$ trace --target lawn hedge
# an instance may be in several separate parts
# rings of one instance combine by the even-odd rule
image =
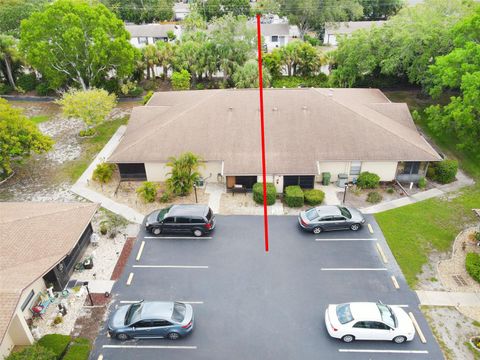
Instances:
[[[55,360],[57,359],[53,351],[37,344],[26,347],[20,351],[11,353],[10,355],[5,358],[5,360]]]
[[[357,186],[364,189],[373,189],[378,187],[380,179],[380,177],[376,174],[368,172],[361,172],[357,179]]]
[[[88,360],[91,349],[91,344],[89,339],[83,338],[76,338],[71,345],[62,360]]]
[[[317,189],[307,189],[309,190],[304,190],[305,203],[309,205],[318,205],[322,203],[326,194],[322,191]]]
[[[458,167],[458,162],[455,160],[444,160],[435,164],[435,180],[440,183],[445,184],[453,182],[457,173]]]
[[[478,282],[480,282],[480,254],[469,252],[471,253],[467,253],[465,262],[467,271],[472,278]]]
[[[285,189],[285,195],[284,199],[286,204],[290,207],[300,207],[304,205],[304,195],[303,191],[300,186],[296,185],[291,185],[293,186],[287,186]]]
[[[71,341],[71,337],[67,335],[55,334],[48,334],[39,339],[38,344],[43,347],[51,350],[54,354],[56,359],[61,359],[65,352],[68,346]]]
[[[253,186],[253,198],[255,202],[259,204],[263,204],[263,183],[255,183]],[[266,184],[267,190],[267,205],[272,205],[275,203],[276,199],[276,191],[275,187],[273,183],[268,183]]]

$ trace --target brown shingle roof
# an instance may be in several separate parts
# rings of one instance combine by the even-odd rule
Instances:
[[[99,206],[98,204],[86,203],[68,203],[2,202],[0,206],[0,326],[0,342],[3,339],[23,290],[28,286],[46,273],[66,256],[73,248],[88,225]]]
[[[379,90],[373,89],[264,89],[265,107],[267,170],[268,174],[316,174],[316,161],[352,160],[373,161],[435,161],[441,158],[416,130],[407,106],[403,104],[392,104]],[[155,93],[146,106],[134,109],[124,137],[109,159],[110,162],[125,163],[164,162],[170,157],[186,151],[192,151],[202,156],[206,160],[223,160],[225,175],[261,174],[260,149],[260,131],[258,89],[236,90],[219,90]]]

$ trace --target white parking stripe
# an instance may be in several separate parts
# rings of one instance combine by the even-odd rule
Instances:
[[[204,302],[202,301],[190,301],[176,300],[176,301],[187,304],[204,304]],[[124,301],[119,301],[119,303],[124,304],[131,304],[140,302],[142,300],[134,300],[132,301],[126,300]]]
[[[388,269],[384,268],[321,268],[321,271],[385,271]]]
[[[131,267],[138,268],[163,268],[182,269],[208,269],[208,266],[187,265],[134,265]]]
[[[141,245],[138,252],[136,259],[136,261],[139,261],[141,257],[145,244],[145,241],[142,241]]]
[[[427,354],[430,353],[426,350],[376,350],[370,349],[372,350],[366,349],[340,349],[337,351],[342,352],[363,353],[384,353],[405,354]]]
[[[128,279],[127,280],[126,285],[131,285],[131,284],[133,280],[134,273],[132,271],[129,275]]]
[[[104,345],[101,347],[106,348],[132,349],[197,349],[197,346],[172,346],[152,345]]]
[[[398,282],[395,276],[393,275],[392,274],[391,279],[393,284],[396,289],[399,289],[400,287]]]
[[[409,305],[405,305],[401,304],[402,305],[393,304],[389,304],[389,306],[394,306],[398,307],[405,308],[409,307]]]
[[[144,237],[144,239],[212,239],[212,237],[173,237],[159,236],[157,237],[153,236],[153,237],[149,236],[150,237]]]
[[[412,312],[409,312],[408,314],[411,319],[416,330],[420,338],[420,341],[425,344],[427,342],[425,337],[417,321]]]
[[[376,246],[379,253],[382,259],[382,260],[385,264],[388,263],[388,260],[380,244],[378,243],[376,243]]]
[[[377,238],[330,238],[326,239],[320,238],[316,238],[315,241],[320,241],[318,242],[325,241],[377,241]]]
[[[372,227],[370,223],[368,223],[368,226],[369,232],[373,234],[374,232]]]

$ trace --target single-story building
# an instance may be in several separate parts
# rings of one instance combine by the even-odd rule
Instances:
[[[297,89],[264,89],[266,149],[266,164],[268,179],[276,185],[278,191],[283,191],[286,185],[298,184],[305,188],[313,188],[315,182],[321,182],[322,172],[330,172],[335,182],[339,174],[347,174],[350,181],[364,171],[374,172],[380,176],[381,181],[388,182],[398,179],[405,181],[416,181],[427,172],[428,162],[441,160],[440,156],[417,131],[406,103],[392,103],[379,89],[346,89],[301,88]],[[225,89],[221,90],[166,92],[155,93],[145,106],[134,108],[124,136],[107,161],[118,164],[121,180],[135,180],[166,181],[170,169],[166,165],[168,158],[189,151],[201,156],[204,162],[201,172],[206,181],[225,183],[228,189],[239,183],[250,189],[254,183],[262,180],[260,130],[258,89]]]
[[[31,345],[34,341],[27,322],[32,316],[32,309],[42,297],[46,296],[46,287],[52,287],[56,290],[62,290],[66,285],[77,261],[79,260],[90,239],[92,232],[91,220],[98,208],[99,204],[85,203],[69,203],[1,202],[0,207],[0,323],[0,358],[7,356],[15,345]]]
[[[169,41],[169,32],[173,33],[177,39],[181,37],[181,26],[174,24],[162,24],[155,23],[151,24],[141,24],[143,25],[127,24],[125,29],[131,34],[130,43],[134,46],[138,48],[145,47],[143,46],[154,44],[158,41]]]
[[[293,40],[300,38],[300,33],[298,27],[295,25],[291,25],[287,22],[285,23],[262,23],[261,28],[262,35],[264,40],[264,49],[266,52],[270,52],[277,48],[282,47],[286,45]],[[249,26],[256,29],[256,22],[249,22]]]
[[[350,36],[354,32],[358,30],[365,29],[367,30],[375,26],[380,26],[384,25],[387,21],[352,21],[350,22],[345,22],[327,23],[325,27],[324,38],[324,45],[329,46],[337,46],[339,37],[344,36]]]
[[[187,2],[176,2],[173,6],[174,15],[174,19],[177,21],[184,20],[190,13],[190,5],[187,0]]]

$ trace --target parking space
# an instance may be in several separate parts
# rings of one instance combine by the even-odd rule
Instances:
[[[232,358],[245,359],[305,359],[309,358],[342,359],[383,359],[387,357],[398,359],[441,359],[442,354],[418,308],[418,300],[413,292],[408,289],[379,229],[372,217],[368,217],[373,233],[366,227],[357,232],[326,232],[319,235],[303,232],[298,228],[295,217],[283,216],[270,217],[270,253],[265,253],[263,247],[263,218],[255,216],[217,216],[217,228],[210,238],[156,238],[141,232],[121,279],[114,285],[114,306],[138,300],[177,300],[190,302],[194,308],[196,321],[195,328],[191,335],[177,341],[161,340],[131,340],[124,343],[107,337],[105,328],[97,339],[91,359],[97,359],[100,354],[106,359],[186,359],[228,359]],[[413,313],[428,342],[424,345],[416,335],[414,341],[399,345],[388,342],[357,342],[345,344],[328,336],[324,323],[324,310],[329,303],[378,300],[404,306],[406,311]],[[383,250],[389,262],[384,262],[378,250],[377,242]],[[401,289],[396,289],[391,279],[393,274],[397,279]],[[130,284],[126,284],[130,273],[134,274]],[[137,257],[143,241],[143,248],[138,261]]]

